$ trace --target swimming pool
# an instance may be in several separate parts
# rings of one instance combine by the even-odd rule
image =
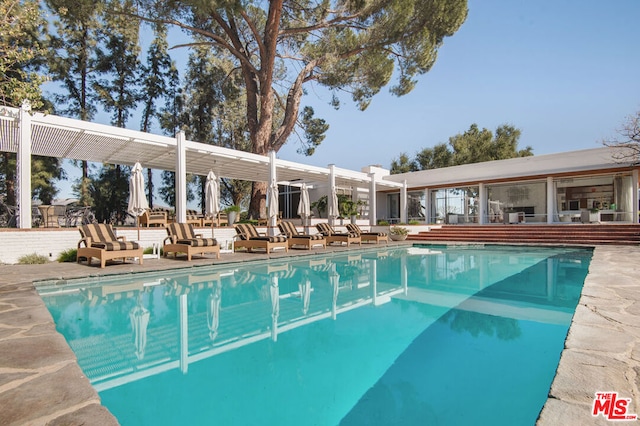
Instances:
[[[78,280],[63,286],[44,286],[37,288],[77,357],[80,365],[99,393],[103,403],[123,425],[221,424],[344,425],[381,424],[533,424],[546,399],[591,259],[590,249],[508,246],[428,246],[384,248],[274,261],[192,268],[183,271],[129,275],[120,279]]]

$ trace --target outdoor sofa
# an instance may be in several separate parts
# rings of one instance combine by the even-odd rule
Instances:
[[[234,251],[240,248],[244,248],[249,252],[256,248],[265,249],[267,254],[276,248],[284,248],[287,253],[288,251],[288,242],[286,236],[268,236],[262,235],[258,232],[253,224],[244,223],[242,224],[235,224],[234,227],[236,231],[234,246]]]
[[[305,246],[309,250],[314,246],[322,246],[322,248],[326,248],[326,238],[321,234],[306,234],[300,233],[292,222],[286,221],[281,221],[278,225],[280,232],[286,236],[289,244],[289,248],[291,248],[295,245]]]
[[[195,234],[192,224],[186,223],[172,223],[166,227],[168,235],[163,242],[163,256],[166,257],[168,253],[174,253],[174,258],[176,258],[178,253],[185,253],[187,256],[187,261],[191,261],[192,255],[195,254],[215,253],[218,260],[220,257],[220,247],[215,238],[202,238],[202,234]]]
[[[143,249],[135,242],[128,242],[124,236],[116,237],[111,225],[105,224],[89,224],[82,225],[78,228],[82,238],[78,243],[77,250],[77,262],[80,263],[82,258],[86,258],[89,266],[93,257],[100,260],[101,268],[104,268],[107,260],[119,259],[121,258],[124,263],[128,257],[133,258],[138,258],[139,264],[143,264]]]

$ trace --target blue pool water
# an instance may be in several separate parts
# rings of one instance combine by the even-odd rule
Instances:
[[[308,256],[282,261],[194,268],[151,274],[138,274],[112,279],[70,281],[68,285],[39,286],[39,291],[105,406],[125,425],[274,425],[459,425],[534,424],[548,393],[591,259],[590,249],[487,246],[483,247],[431,246],[392,249],[383,248],[323,256]]]

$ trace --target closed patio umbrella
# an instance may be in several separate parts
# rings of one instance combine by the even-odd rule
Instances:
[[[333,192],[332,190],[330,202],[328,208],[328,214],[329,218],[333,218],[334,219],[338,217],[339,216],[338,199],[335,190]]]
[[[278,187],[276,182],[273,179],[267,191],[268,211],[268,227],[269,235],[275,235],[274,227],[276,226],[279,213],[278,196]]]
[[[145,190],[144,177],[142,171],[142,167],[139,162],[136,162],[131,172],[129,183],[130,192],[129,196],[128,211],[131,214],[136,217],[136,221],[138,230],[138,240],[140,240],[140,233],[139,218],[149,207],[149,205],[145,195]]]
[[[311,211],[309,197],[308,189],[304,183],[301,188],[300,200],[297,212],[301,218],[304,226],[308,226],[307,223],[308,219],[311,215]]]
[[[215,217],[219,214],[219,188],[218,184],[217,179],[213,171],[210,171],[207,176],[205,187],[205,216],[212,218],[211,224],[212,230],[212,237],[213,235],[213,225]]]

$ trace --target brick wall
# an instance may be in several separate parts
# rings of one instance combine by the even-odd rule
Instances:
[[[55,262],[58,255],[64,251],[76,248],[81,236],[76,228],[66,228],[52,229],[38,228],[36,229],[0,229],[0,263],[9,264],[17,264],[19,258],[26,255],[35,254],[44,256]],[[163,241],[167,234],[165,228],[140,228],[140,240],[138,240],[138,232],[136,228],[120,228],[115,230],[117,236],[125,236],[128,241],[139,241],[143,247],[151,247],[155,244],[161,247]],[[221,246],[222,251],[229,251],[236,231],[232,228],[223,227],[214,229],[214,235]],[[206,237],[211,237],[211,228],[196,228],[196,232]]]

